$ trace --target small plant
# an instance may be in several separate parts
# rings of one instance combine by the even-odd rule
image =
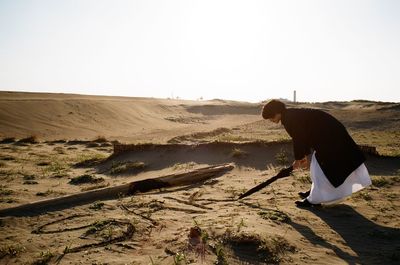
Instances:
[[[300,183],[307,184],[311,184],[312,182],[309,175],[307,174],[303,174],[301,175],[296,178]]]
[[[231,186],[228,186],[226,190],[224,191],[227,193],[229,193],[231,198],[233,198],[237,197],[240,192],[241,191],[236,190],[235,187]]]
[[[232,148],[231,155],[232,157],[236,158],[240,158],[244,157],[248,155],[248,153],[244,151],[239,148],[234,148],[233,150]]]
[[[126,162],[123,162],[113,163],[110,170],[110,174],[120,174],[124,173],[131,172],[131,173],[140,171],[146,168],[146,164],[144,162],[136,161],[130,161]]]
[[[37,191],[36,196],[46,197],[50,195],[50,194],[54,194],[55,192],[54,190],[48,189],[47,191],[43,192],[38,192]]]
[[[188,162],[190,163],[178,163],[174,164],[172,168],[174,169],[172,170],[186,170],[193,169],[196,165],[196,163],[192,162]]]
[[[103,180],[105,179],[101,177],[97,178],[92,175],[84,174],[85,175],[78,176],[71,179],[68,183],[72,185],[77,185],[90,183],[93,184],[101,182],[105,181]]]
[[[286,151],[281,149],[281,151],[276,154],[275,157],[276,160],[279,165],[285,165],[287,164],[289,160],[288,159],[287,153]]]
[[[185,262],[186,265],[187,261],[186,263],[186,257],[184,253],[176,253],[176,255],[174,257],[174,265],[179,265],[183,263],[181,262]]]
[[[361,191],[362,192],[358,192],[356,195],[357,198],[360,198],[365,200],[366,201],[370,201],[372,200],[372,196],[367,192]]]
[[[217,261],[213,264],[218,265],[228,265],[228,261],[226,259],[225,255],[225,251],[222,244],[217,244],[215,250],[216,255],[217,257]]]
[[[243,228],[241,227],[247,227],[247,225],[245,223],[243,218],[242,217],[240,222],[237,226],[237,232],[241,232],[239,231]]]
[[[102,209],[105,204],[102,202],[97,202],[93,203],[90,207],[89,205],[89,209],[95,210],[99,210]]]
[[[373,177],[371,180],[373,185],[376,187],[381,187],[390,186],[392,184],[390,180],[386,178],[382,177]]]
[[[22,183],[25,185],[34,185],[39,183],[35,180],[35,175],[25,175],[23,178],[24,182]]]
[[[106,155],[99,153],[91,153],[87,154],[81,154],[77,157],[75,161],[76,161],[75,167],[91,167],[96,165],[104,161],[107,157]]]
[[[62,161],[52,161],[46,170],[52,173],[58,174],[62,174],[68,167],[66,163]]]
[[[39,259],[33,262],[32,265],[47,265],[54,256],[54,254],[49,250],[42,252],[39,255]]]
[[[35,180],[35,175],[24,175],[23,178],[23,180],[27,181],[30,180]]]
[[[4,185],[0,185],[0,196],[8,196],[14,194],[14,191],[9,189],[6,189],[8,188]]]
[[[60,146],[58,146],[53,149],[53,150],[59,154],[66,154],[65,149],[62,147]]]
[[[15,244],[16,245],[5,245],[0,247],[0,259],[4,258],[6,256],[10,256],[14,257],[18,255],[21,252],[25,251],[25,247],[23,247],[19,245]]]
[[[290,222],[290,217],[286,214],[280,211],[276,210],[269,210],[267,211],[262,211],[258,213],[261,217],[261,218],[274,221],[279,222],[287,223]]]
[[[38,184],[38,182],[34,180],[27,180],[22,183],[25,185],[34,185]]]
[[[294,252],[295,248],[288,243],[287,240],[280,236],[276,235],[270,237],[264,238],[257,234],[247,234],[243,233],[239,234],[225,234],[223,240],[224,246],[227,246],[235,252],[239,253],[243,250],[246,250],[246,256],[242,256],[245,258],[252,264],[255,262],[261,261],[268,264],[275,264],[279,263],[283,255],[288,251]]]

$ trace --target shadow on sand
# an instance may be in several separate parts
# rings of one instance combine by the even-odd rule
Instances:
[[[385,227],[375,223],[365,217],[348,205],[338,205],[334,207],[324,208],[316,208],[306,209],[320,218],[333,230],[341,236],[347,246],[354,251],[356,255],[349,253],[334,244],[336,242],[329,242],[314,232],[312,228],[292,221],[290,224],[308,240],[312,243],[334,251],[338,257],[342,259],[348,264],[400,264],[400,228]]]

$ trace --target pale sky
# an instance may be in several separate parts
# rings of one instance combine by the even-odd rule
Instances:
[[[123,1],[81,0],[0,0],[0,91],[26,91],[150,97],[164,98],[177,96],[184,99],[210,99],[217,98],[256,102],[271,98],[292,98],[293,90],[297,91],[298,101],[341,101],[359,99],[400,102],[400,1],[376,0],[287,1],[283,0],[238,1],[142,0]]]

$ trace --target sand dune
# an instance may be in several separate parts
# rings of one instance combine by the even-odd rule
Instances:
[[[25,137],[33,134],[44,140],[65,139],[91,139],[98,136],[103,136],[109,138],[129,141],[164,140],[170,139],[174,135],[179,135],[189,128],[198,131],[220,127],[237,125],[247,119],[252,122],[255,118],[242,117],[248,115],[257,116],[260,107],[256,104],[247,104],[243,107],[236,108],[235,104],[239,106],[240,103],[227,103],[220,101],[211,101],[207,102],[144,98],[132,98],[74,95],[59,94],[15,93],[0,92],[0,136],[7,137]],[[159,135],[161,129],[164,137],[157,139]],[[229,115],[234,117],[226,118],[219,115]],[[197,123],[195,127],[190,125]]]
[[[309,188],[308,172],[298,170],[290,177],[282,179],[241,201],[236,200],[241,193],[276,174],[281,168],[290,164],[293,158],[291,142],[282,127],[262,120],[259,114],[262,104],[257,104],[222,100],[194,101],[145,98],[134,98],[55,94],[0,92],[0,138],[16,137],[0,143],[0,209],[10,208],[45,199],[49,199],[102,189],[107,189],[135,181],[157,178],[223,163],[232,163],[235,169],[203,182],[169,188],[157,189],[127,197],[117,194],[107,197],[89,198],[90,204],[77,203],[41,209],[39,216],[29,216],[23,212],[18,212],[19,217],[9,216],[5,210],[0,221],[0,263],[9,264],[147,264],[389,264],[399,264],[400,222],[399,192],[400,188],[400,125],[398,103],[361,101],[314,103],[297,103],[298,107],[321,108],[343,121],[358,143],[374,146],[383,156],[368,156],[367,165],[373,180],[373,185],[335,206],[307,210],[296,208],[294,202],[298,197],[297,193]],[[38,142],[21,142],[17,139],[36,134]],[[112,140],[128,143],[115,146],[122,152],[114,153]]]

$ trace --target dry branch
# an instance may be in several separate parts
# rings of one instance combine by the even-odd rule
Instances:
[[[5,216],[32,216],[50,211],[59,210],[79,205],[90,203],[99,200],[105,200],[114,199],[135,194],[139,192],[146,192],[154,189],[158,189],[170,187],[189,185],[198,182],[202,182],[208,179],[219,175],[226,171],[233,169],[233,164],[221,164],[197,169],[188,172],[173,174],[156,178],[141,180],[113,187],[108,187],[101,189],[88,191],[56,198],[49,199],[0,210],[0,217]]]

